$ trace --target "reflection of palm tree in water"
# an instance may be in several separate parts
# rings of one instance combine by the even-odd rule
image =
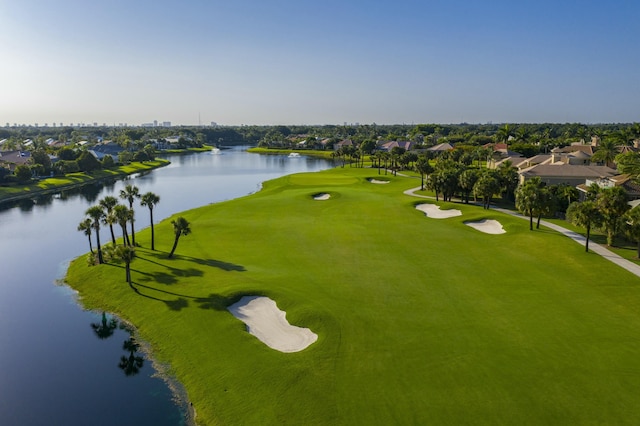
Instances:
[[[123,349],[130,352],[128,357],[124,355],[120,358],[119,368],[123,370],[126,376],[132,376],[138,374],[144,363],[144,357],[134,355],[140,346],[135,342],[133,338],[130,338],[125,341],[123,345]]]
[[[109,337],[113,334],[115,330],[118,326],[118,321],[114,318],[107,320],[106,314],[104,311],[102,314],[102,318],[101,322],[97,323],[92,323],[91,326],[94,331],[99,339],[105,339]]]

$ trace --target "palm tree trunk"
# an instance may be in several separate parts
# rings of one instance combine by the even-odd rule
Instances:
[[[129,236],[128,235],[126,225],[123,225],[122,228],[123,238],[123,242],[128,246],[130,246]]]
[[[150,209],[150,215],[151,233],[151,249],[154,250],[155,250],[154,245],[154,233],[153,214],[153,209]]]
[[[588,250],[589,245],[590,231],[591,226],[589,223],[586,228],[586,237],[585,250],[588,254],[589,248]]]
[[[93,255],[94,252],[92,243],[91,234],[89,234],[88,237],[90,247],[90,251]]]
[[[541,214],[539,214],[537,218],[536,230],[537,229],[539,229],[540,225],[541,218]]]
[[[174,243],[170,253],[168,257],[171,258],[172,258],[174,253],[177,246],[180,235],[181,234],[177,234],[175,237]]]
[[[132,219],[131,222],[131,238],[132,246],[135,246],[135,238],[134,223],[134,219]]]
[[[109,224],[111,236],[113,245],[115,246],[116,244],[115,233],[114,235],[113,225]]]
[[[533,230],[533,211],[531,210],[529,211],[530,223],[530,230]]]
[[[96,227],[96,236],[97,244],[98,260],[99,264],[102,264],[104,262],[103,259],[100,241],[99,235],[99,231]]]

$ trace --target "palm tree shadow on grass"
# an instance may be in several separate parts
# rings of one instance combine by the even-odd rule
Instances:
[[[212,293],[205,297],[194,296],[166,290],[159,289],[139,283],[133,282],[133,290],[139,295],[151,299],[163,302],[172,310],[178,311],[189,306],[189,299],[198,304],[200,309],[208,309],[224,311],[231,305],[247,294],[246,292],[240,293],[238,292],[227,296],[218,294]],[[177,299],[171,300],[167,300],[142,293],[140,288],[144,288],[155,292],[178,297]],[[254,291],[251,295],[262,295]]]
[[[193,268],[189,268],[186,272],[182,269],[173,267],[169,264],[179,259],[198,264],[204,266],[215,267],[225,271],[245,272],[246,270],[244,266],[213,259],[203,259],[177,254],[171,259],[167,259],[164,254],[169,255],[165,252],[141,250],[139,248],[139,252],[143,252],[147,257],[143,257],[137,256],[137,259],[142,260],[162,266],[168,269],[178,276],[198,276],[196,275],[188,275],[189,271],[200,270]],[[155,257],[155,261],[151,259]]]

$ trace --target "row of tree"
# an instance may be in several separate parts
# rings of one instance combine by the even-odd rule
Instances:
[[[572,203],[567,210],[567,217],[574,225],[586,228],[586,239],[585,250],[587,251],[592,228],[601,229],[606,235],[608,246],[613,246],[615,236],[623,235],[630,240],[637,242],[637,257],[640,258],[640,207],[633,208],[629,205],[626,191],[622,187],[601,188],[596,185],[592,185],[587,193],[585,201]]]
[[[137,246],[135,238],[135,215],[134,204],[136,200],[140,199],[140,206],[149,208],[151,233],[151,249],[155,251],[155,235],[153,215],[154,208],[160,201],[160,197],[151,191],[141,195],[137,186],[127,185],[120,192],[120,198],[127,202],[128,206],[124,204],[120,204],[118,198],[111,196],[105,196],[98,204],[88,208],[85,213],[86,217],[80,222],[77,229],[85,234],[88,238],[92,264],[101,264],[112,258],[124,262],[127,282],[131,285],[130,265],[135,257],[135,247]],[[190,224],[184,217],[180,216],[171,222],[173,226],[174,236],[174,242],[168,257],[172,259],[178,244],[179,238],[191,233]],[[100,235],[102,225],[108,226],[112,245],[106,248],[101,244]],[[114,230],[114,225],[120,225],[122,233],[122,244],[118,245]],[[93,247],[92,234],[95,234],[96,246],[96,252]]]

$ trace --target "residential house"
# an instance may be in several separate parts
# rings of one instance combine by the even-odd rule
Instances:
[[[445,142],[428,148],[425,150],[436,153],[440,153],[450,151],[454,149],[454,147],[451,143],[447,142]]]
[[[629,200],[640,200],[640,186],[627,174],[622,174],[614,176],[602,178],[587,179],[585,182],[577,186],[577,188],[581,194],[581,199],[584,199],[591,185],[595,184],[601,188],[610,188],[618,186],[624,189],[628,196]]]
[[[334,143],[333,147],[335,151],[336,151],[341,148],[347,146],[353,146],[355,145],[352,140],[348,139],[347,139]]]
[[[15,150],[10,151],[0,151],[0,165],[4,167],[8,168],[13,172],[17,166],[20,165],[28,164],[31,158],[31,153],[27,151]]]
[[[112,141],[107,141],[102,143],[96,144],[92,149],[88,150],[91,154],[99,160],[101,160],[108,155],[112,157],[116,162],[118,159],[118,154],[124,150],[121,146],[116,143]]]
[[[618,171],[605,166],[583,165],[579,165],[564,163],[556,163],[552,164],[538,164],[519,171],[520,179],[521,184],[534,177],[538,177],[547,184],[567,184],[573,186],[577,186],[583,183],[588,179],[608,178],[616,175]]]
[[[412,149],[415,144],[414,142],[408,141],[390,141],[388,142],[382,143],[379,148],[380,150],[390,152],[393,148],[398,147],[402,148],[406,151],[408,151]]]

